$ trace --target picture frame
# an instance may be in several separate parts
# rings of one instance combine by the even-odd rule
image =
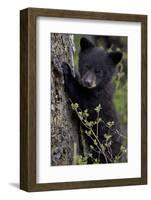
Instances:
[[[111,187],[117,186],[140,185],[147,184],[147,15],[126,14],[112,13],[96,12],[84,11],[62,10],[35,8],[28,8],[20,11],[20,189],[30,192],[39,191],[56,190],[75,189],[88,188]],[[130,23],[132,27],[134,23],[140,23],[140,47],[141,51],[140,58],[140,71],[141,77],[140,82],[140,98],[141,106],[139,107],[141,115],[140,120],[141,121],[140,128],[140,166],[138,166],[140,173],[139,177],[118,178],[97,180],[96,178],[74,181],[64,181],[43,182],[41,183],[37,182],[37,161],[38,157],[37,140],[37,122],[36,118],[38,113],[37,110],[37,89],[38,85],[37,68],[37,42],[37,19],[44,16],[44,20],[58,18],[62,20],[62,22],[66,19],[71,21],[74,20],[82,21],[86,20],[93,21],[94,20],[98,22],[102,21],[104,22],[117,23],[117,29],[118,27],[118,22],[125,23],[123,22]],[[92,167],[95,171],[95,166]],[[135,102],[136,105],[138,102]],[[52,30],[53,32],[53,25]]]

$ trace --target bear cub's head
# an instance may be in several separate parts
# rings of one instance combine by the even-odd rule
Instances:
[[[115,66],[119,63],[122,58],[122,53],[119,51],[107,53],[103,48],[96,47],[88,38],[82,37],[80,41],[79,63],[79,70],[81,78],[81,83],[85,88],[90,89],[96,88],[98,87],[105,88],[107,84],[111,81],[114,74],[116,70]]]

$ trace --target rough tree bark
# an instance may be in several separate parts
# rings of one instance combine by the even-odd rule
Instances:
[[[74,44],[72,35],[64,34],[57,34],[53,33],[51,36],[51,165],[55,166],[60,165],[68,165],[75,164],[75,159],[74,161],[75,156],[79,151],[79,142],[77,125],[72,118],[71,111],[67,103],[67,97],[64,91],[64,81],[61,67],[61,63],[65,61],[74,67],[73,55],[74,51]]]

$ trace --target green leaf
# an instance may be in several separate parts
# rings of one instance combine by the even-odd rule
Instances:
[[[108,127],[110,128],[114,125],[114,121],[110,121],[112,122],[107,122]]]
[[[93,150],[95,148],[91,145],[90,144],[90,148]]]
[[[102,119],[100,118],[98,118],[97,123],[99,124],[100,123]]]
[[[86,109],[85,108],[84,113],[88,113],[88,109]]]
[[[97,142],[95,138],[93,141],[96,146],[97,146]]]
[[[104,137],[106,140],[107,143],[112,137],[112,135],[108,134],[104,134]]]
[[[102,143],[101,145],[101,148],[103,152],[105,151],[105,147]]]
[[[92,121],[88,122],[87,121],[87,126],[91,128],[94,124],[94,122]]]
[[[78,112],[81,117],[83,114],[81,111],[79,112]]]
[[[86,129],[85,132],[88,136],[91,136],[92,132],[91,134],[91,130],[87,131]]]
[[[101,104],[100,104],[94,109],[97,113],[100,112],[101,108],[102,110]]]
[[[127,153],[127,149],[122,145],[121,145],[120,149],[122,152],[123,153]]]
[[[77,110],[77,109],[79,106],[79,104],[77,103],[74,104],[73,102],[71,105],[71,107],[73,110]]]

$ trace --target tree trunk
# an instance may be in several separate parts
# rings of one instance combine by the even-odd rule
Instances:
[[[64,34],[57,34],[53,33],[51,36],[51,166],[64,165],[70,165],[75,164],[75,157],[79,150],[79,144],[78,131],[76,122],[72,118],[71,110],[67,102],[67,97],[64,91],[64,80],[61,67],[62,62],[66,62],[72,66],[74,66],[73,56],[74,50],[74,44],[72,35]]]

